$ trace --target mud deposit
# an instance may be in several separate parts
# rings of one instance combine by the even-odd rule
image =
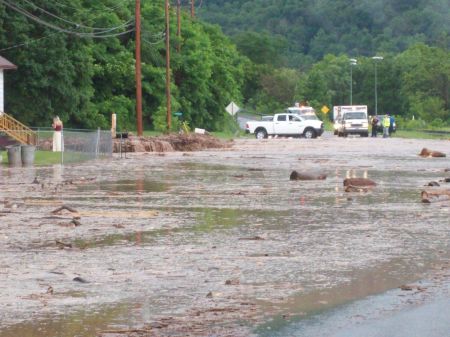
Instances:
[[[450,141],[353,138],[342,139],[326,137],[313,140],[299,139],[237,140],[231,148],[198,152],[170,152],[163,155],[140,153],[105,161],[72,166],[41,168],[0,168],[0,337],[173,336],[249,336],[258,333],[255,327],[276,316],[301,317],[420,279],[436,266],[448,263],[450,203],[421,204],[420,193],[427,183],[450,177],[448,158],[422,158],[417,155],[423,147],[449,153]],[[377,183],[375,187],[363,192],[345,192],[342,183],[348,177],[370,178]],[[327,174],[327,179],[318,181],[289,181],[292,170]],[[450,183],[441,182],[441,188],[450,188]]]

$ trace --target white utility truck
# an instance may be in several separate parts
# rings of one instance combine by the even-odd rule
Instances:
[[[288,107],[285,111],[285,113],[291,113],[301,115],[315,115],[315,111],[313,107],[307,106],[303,106],[297,105],[293,107]]]
[[[318,119],[315,114],[310,114],[300,115],[292,113],[281,113],[279,114],[275,114],[272,121],[248,121],[246,124],[246,133],[254,134],[257,139],[267,138],[269,136],[283,136],[298,137],[302,136],[306,138],[315,138],[321,135],[324,130],[322,121]]]
[[[358,134],[362,137],[368,137],[368,110],[366,105],[353,105],[351,106],[334,106],[333,108],[334,130],[334,134],[340,137],[345,137],[350,134]]]

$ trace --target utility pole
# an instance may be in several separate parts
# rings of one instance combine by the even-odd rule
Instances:
[[[135,37],[135,66],[136,88],[136,107],[137,129],[137,136],[143,136],[142,115],[142,99],[141,64],[141,25],[140,4],[140,0],[136,0],[135,5],[135,25],[136,23],[135,32],[136,36]]]
[[[350,62],[350,105],[352,105],[353,89],[353,82],[352,67],[355,65],[357,65],[357,60],[355,59],[351,59],[349,60]]]
[[[171,103],[170,80],[170,31],[169,26],[170,22],[169,17],[169,0],[165,0],[165,9],[166,31],[166,89],[167,111],[167,131],[171,132],[170,131],[171,127]]]
[[[378,102],[377,85],[377,62],[383,60],[383,57],[379,56],[375,56],[371,58],[374,60],[375,74],[375,84],[374,88],[375,100],[375,115],[378,115]]]
[[[181,47],[181,0],[177,0],[177,34],[178,40],[177,47],[177,51],[179,54]]]
[[[194,0],[191,0],[191,18],[195,18],[195,5]]]

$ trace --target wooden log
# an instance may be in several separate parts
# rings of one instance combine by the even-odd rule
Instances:
[[[369,179],[365,178],[346,178],[348,179],[344,179],[343,184],[344,186],[363,187],[371,187],[376,186],[376,183],[373,181]]]
[[[425,157],[446,157],[446,154],[443,153],[438,151],[433,151],[426,148],[423,148],[419,154],[420,156]]]
[[[316,174],[310,173],[298,172],[294,170],[290,175],[290,180],[324,180],[328,177],[324,174]]]
[[[450,200],[450,190],[435,190],[433,191],[422,191],[421,194],[421,198],[423,203],[430,203],[446,201]]]
[[[79,213],[76,210],[71,207],[70,207],[66,205],[63,205],[59,207],[51,212],[53,214],[58,214],[60,211],[65,210],[66,210],[72,213]]]

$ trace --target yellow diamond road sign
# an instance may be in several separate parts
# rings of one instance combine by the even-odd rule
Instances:
[[[328,107],[324,105],[321,109],[322,112],[326,114],[329,112],[329,108]]]

